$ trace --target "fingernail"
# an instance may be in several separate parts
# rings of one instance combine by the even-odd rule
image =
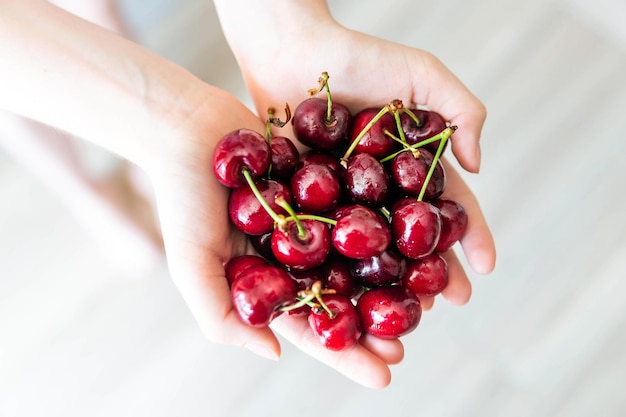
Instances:
[[[278,361],[279,357],[276,352],[269,348],[265,345],[251,343],[253,344],[246,344],[244,347],[255,354],[264,358],[274,361]]]
[[[481,150],[480,146],[476,146],[475,153],[476,171],[477,174],[480,170],[481,160]]]

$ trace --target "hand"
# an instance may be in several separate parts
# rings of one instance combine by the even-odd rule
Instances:
[[[265,115],[269,107],[280,108],[286,102],[294,106],[307,97],[306,91],[316,86],[315,82],[323,71],[329,72],[332,97],[354,111],[370,106],[381,106],[396,98],[402,100],[405,106],[426,105],[458,128],[452,139],[452,151],[462,167],[471,172],[478,172],[480,164],[479,138],[486,115],[485,107],[438,59],[428,52],[389,42],[344,28],[332,19],[325,2],[319,1],[305,2],[255,2],[255,7],[237,8],[237,19],[232,16],[234,3],[222,1],[216,2],[225,33],[239,63],[247,86],[259,114]],[[384,386],[389,383],[389,369],[383,365],[399,362],[403,354],[401,342],[382,341],[367,336],[355,350],[336,354],[319,348],[304,324],[287,318],[279,318],[272,327],[305,351],[361,383],[370,386]],[[491,273],[495,263],[495,246],[489,229],[474,195],[451,165],[445,161],[448,179],[445,195],[461,202],[469,213],[469,224],[461,242],[464,253],[470,265],[477,273]],[[454,251],[450,250],[445,255],[449,268],[449,284],[442,296],[454,305],[467,303],[471,295],[471,284]],[[247,37],[238,25],[247,21],[246,13],[264,23],[256,28],[255,37]],[[433,299],[423,299],[424,310],[432,307]],[[290,135],[289,129],[282,129],[279,134]]]

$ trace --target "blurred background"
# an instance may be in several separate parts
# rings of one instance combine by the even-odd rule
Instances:
[[[381,392],[363,388],[284,343],[282,360],[275,364],[236,348],[213,345],[203,339],[163,265],[135,271],[121,270],[42,181],[0,151],[0,416],[291,416],[404,415],[419,416],[531,417],[626,416],[626,163],[622,160],[626,154],[626,3],[616,0],[455,0],[440,2],[360,0],[330,0],[336,18],[348,27],[433,52],[486,104],[489,114],[482,139],[483,159],[481,174],[465,176],[480,200],[497,242],[498,260],[495,272],[488,276],[471,275],[475,293],[468,305],[456,308],[438,300],[433,310],[424,314],[419,329],[405,338],[406,360],[393,368],[393,382]],[[230,91],[248,103],[239,72],[221,33],[211,1],[165,0],[146,2],[122,1],[120,6],[138,42],[192,70],[197,76]],[[107,162],[108,155],[91,150],[95,164]]]

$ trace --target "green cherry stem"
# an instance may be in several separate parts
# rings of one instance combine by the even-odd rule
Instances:
[[[341,165],[345,168],[347,166],[349,158],[358,145],[360,141],[364,136],[373,126],[377,121],[381,119],[384,115],[390,111],[390,105],[385,105],[366,125],[359,133],[351,143],[349,147],[344,154],[340,161]]]
[[[286,221],[294,221],[297,219],[295,218],[302,220],[314,220],[326,223],[331,225],[334,226],[336,225],[337,221],[332,219],[317,215],[311,214],[300,214],[296,216],[294,215],[289,215],[291,216],[285,218]]]
[[[323,87],[326,91],[328,104],[327,105],[327,109],[326,122],[329,123],[331,122],[332,114],[332,98],[329,85],[328,82],[329,76],[327,72],[323,72],[320,79],[320,82],[323,83]]]
[[[430,143],[435,142],[438,140],[447,140],[457,128],[453,126],[454,127],[448,127],[441,132],[429,138],[412,145],[407,148],[405,148],[391,154],[380,160],[381,164],[389,161],[396,157],[399,154],[408,150],[414,150],[419,148]]]
[[[421,120],[416,116],[414,112],[407,108],[402,108],[403,112],[407,114],[415,123],[417,126],[421,126],[422,124]]]
[[[255,196],[271,218],[281,227],[285,225],[286,223],[285,217],[276,213],[265,199],[258,189],[251,175],[248,170],[244,168],[242,172],[247,182]]]
[[[295,221],[298,232],[298,236],[300,239],[304,239],[307,237],[307,233],[302,224],[300,220],[301,218],[296,213],[288,202],[281,196],[276,198],[275,202],[282,208],[291,216],[285,219],[286,222],[291,220]]]
[[[434,157],[419,194],[417,200],[422,201],[426,191],[428,185],[443,151],[444,148],[447,141],[458,127],[452,126],[448,127],[442,131],[442,137]]]

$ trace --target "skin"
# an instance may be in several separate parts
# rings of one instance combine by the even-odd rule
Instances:
[[[451,150],[463,169],[477,174],[480,166],[480,135],[486,116],[486,107],[438,59],[428,52],[383,40],[345,28],[332,17],[325,0],[264,0],[251,3],[237,0],[215,0],[217,10],[227,39],[241,68],[247,86],[258,112],[262,115],[270,107],[281,108],[283,102],[297,103],[307,97],[306,91],[313,88],[322,71],[328,72],[333,100],[343,103],[353,112],[372,106],[381,106],[396,98],[402,100],[405,106],[424,105],[438,112],[453,125],[460,127],[453,135]],[[401,341],[385,341],[367,336],[351,351],[338,353],[323,351],[312,342],[312,336],[304,325],[285,318],[277,321],[273,327],[302,349],[363,385],[380,388],[389,385],[391,376],[389,365],[399,362],[404,355]],[[445,195],[457,199],[468,210],[469,222],[467,230],[461,241],[464,255],[475,273],[489,274],[495,266],[495,245],[490,231],[476,199],[459,174],[446,162],[448,178]],[[444,299],[455,305],[465,304],[471,297],[471,284],[454,251],[450,250],[444,255],[449,265],[449,285],[443,293]],[[246,36],[245,23],[256,20],[264,23],[255,27],[255,37]],[[431,309],[434,299],[424,299],[424,309]],[[289,135],[289,129],[281,129],[280,134]]]
[[[243,346],[263,356],[275,359],[281,354],[275,331],[310,355],[366,387],[383,388],[391,382],[390,366],[401,361],[405,351],[400,341],[384,341],[365,335],[354,348],[332,353],[319,345],[305,320],[280,316],[269,329],[258,329],[244,325],[233,312],[223,264],[233,256],[253,252],[242,235],[229,225],[227,214],[227,190],[214,179],[209,169],[215,144],[226,132],[243,127],[263,132],[265,123],[229,93],[204,83],[184,69],[117,35],[42,0],[0,0],[0,39],[11,40],[0,43],[0,109],[52,126],[101,146],[133,162],[147,174],[155,194],[159,221],[171,276],[206,337],[213,342]],[[239,63],[259,114],[265,119],[268,105],[279,108],[286,102],[298,103],[323,70],[330,73],[335,97],[353,110],[399,98],[406,103],[426,104],[460,127],[451,147],[463,168],[477,173],[480,161],[478,141],[485,116],[484,106],[435,58],[426,52],[393,44],[345,29],[332,19],[324,2],[306,0],[245,2],[238,0],[215,1],[226,35]],[[474,197],[457,173],[449,172],[448,196],[458,198],[468,211],[471,223],[462,241],[464,253],[474,271],[488,274],[495,265],[495,250],[489,230]],[[452,252],[445,254],[450,266],[450,286],[443,295],[453,304],[464,304],[472,293],[469,280]],[[261,19],[259,36],[248,37],[246,26]],[[326,48],[323,39],[333,39],[333,48]],[[269,12],[277,5],[282,13]],[[279,22],[279,16],[291,17]]]

